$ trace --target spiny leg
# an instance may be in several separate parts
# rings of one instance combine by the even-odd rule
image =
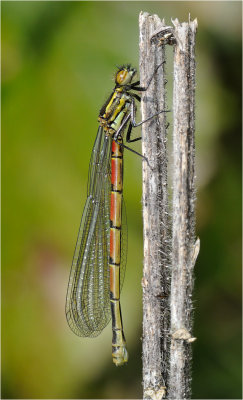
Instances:
[[[148,82],[146,86],[144,87],[137,86],[140,84],[140,81],[137,81],[132,84],[131,85],[131,89],[138,91],[146,91],[149,87],[155,75],[160,67],[161,66],[166,62],[164,61],[158,65],[155,69]]]

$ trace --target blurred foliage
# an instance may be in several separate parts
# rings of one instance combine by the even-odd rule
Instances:
[[[193,398],[241,398],[241,14],[241,2],[69,2],[2,2],[2,253],[2,398],[142,398],[141,332],[142,318],[141,287],[142,263],[141,172],[141,161],[128,152],[125,161],[125,196],[127,207],[129,238],[129,249],[126,279],[122,295],[123,315],[130,359],[125,368],[114,368],[111,359],[111,333],[108,327],[97,339],[81,339],[72,334],[65,321],[64,308],[69,269],[85,197],[89,158],[96,132],[98,111],[113,85],[111,77],[116,65],[129,62],[138,67],[138,16],[141,9],[165,18],[167,23],[176,16],[181,21],[187,20],[189,11],[199,22],[197,41],[197,88],[196,131],[198,195],[197,206],[197,232],[201,240],[201,250],[195,270],[195,319],[194,332],[198,339],[194,346],[193,379]],[[171,59],[167,66],[168,78],[172,82]]]

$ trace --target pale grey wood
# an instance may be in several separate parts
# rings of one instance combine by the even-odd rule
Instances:
[[[195,339],[192,334],[192,312],[193,268],[199,251],[200,241],[195,239],[195,130],[195,38],[197,27],[197,20],[181,23],[176,18],[173,22],[174,27],[168,26],[155,15],[151,16],[147,13],[140,13],[140,67],[141,85],[145,86],[156,67],[165,57],[165,44],[174,45],[173,129],[173,167],[172,239],[170,232],[167,183],[166,115],[162,114],[142,127],[142,151],[149,161],[143,163],[143,210],[144,232],[143,321],[143,376],[144,398],[157,400],[162,398],[179,399],[190,398],[191,388],[191,344]],[[143,96],[142,107],[142,118],[146,119],[160,109],[165,108],[164,65],[158,72],[149,89]],[[167,320],[170,315],[170,326]],[[168,293],[171,297],[168,303]]]
[[[192,301],[193,279],[193,269],[199,249],[199,240],[195,241],[195,167],[194,163],[195,153],[195,141],[194,136],[195,126],[195,38],[197,27],[197,20],[187,23],[180,23],[177,19],[173,21],[176,43],[174,47],[174,76],[173,99],[173,192],[172,227],[172,265],[170,307],[171,322],[170,326],[171,334],[170,359],[168,389],[168,399],[189,399],[191,394],[191,344],[195,339],[192,334],[192,316],[193,306]]]
[[[143,214],[144,236],[144,264],[142,285],[143,289],[143,381],[144,399],[161,399],[165,397],[168,366],[169,338],[169,302],[168,298],[170,283],[169,259],[170,255],[170,231],[168,213],[167,166],[167,157],[166,144],[167,140],[166,123],[166,114],[163,113],[142,125],[142,153],[148,158],[149,162],[143,161]],[[140,40],[140,76],[141,86],[145,86],[158,65],[165,60],[164,46],[159,46],[150,40],[154,32],[164,24],[157,15],[151,15],[141,11],[139,18]],[[159,111],[166,109],[165,71],[164,63],[158,70],[148,90],[142,96],[141,108],[143,120]]]

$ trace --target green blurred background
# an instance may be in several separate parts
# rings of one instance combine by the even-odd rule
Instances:
[[[193,346],[193,398],[241,398],[241,2],[84,2],[2,2],[2,246],[2,398],[142,398],[141,332],[142,316],[141,290],[142,262],[141,160],[127,151],[125,159],[125,193],[129,234],[129,248],[126,278],[122,295],[122,306],[130,360],[126,367],[116,369],[111,360],[111,330],[109,325],[99,337],[94,339],[76,337],[68,328],[64,311],[67,282],[82,210],[85,200],[89,159],[97,128],[97,116],[100,108],[113,86],[112,76],[116,65],[129,62],[138,67],[138,15],[141,10],[156,13],[170,25],[170,17],[186,22],[190,11],[192,19],[197,17],[199,24],[197,39],[197,74],[196,137],[197,159],[197,232],[201,240],[201,251],[196,265],[194,334],[198,339]],[[172,78],[172,49],[168,48],[169,60],[167,66],[170,94]]]

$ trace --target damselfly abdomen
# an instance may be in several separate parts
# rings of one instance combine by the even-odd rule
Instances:
[[[155,114],[146,120],[136,124],[135,119],[136,108],[135,100],[140,101],[140,97],[134,91],[145,91],[152,80],[152,76],[146,88],[139,87],[139,81],[133,82],[137,71],[129,65],[124,65],[118,69],[115,78],[115,87],[112,93],[100,111],[98,131],[90,160],[87,198],[82,217],[69,280],[66,303],[66,315],[68,323],[73,332],[80,336],[94,337],[100,334],[112,316],[112,350],[113,362],[117,365],[122,365],[128,361],[128,356],[123,328],[120,301],[120,293],[124,278],[126,259],[126,220],[123,196],[123,152],[124,148],[141,155],[123,144],[123,135],[127,127],[126,142],[132,142],[142,138],[130,139],[132,127],[138,126],[160,113]]]

